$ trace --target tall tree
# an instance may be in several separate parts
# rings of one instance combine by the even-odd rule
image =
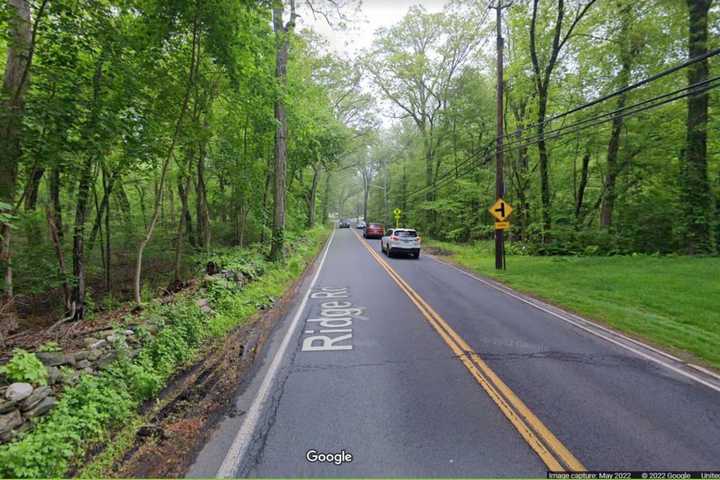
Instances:
[[[480,40],[474,19],[447,11],[440,13],[428,13],[420,6],[412,7],[400,23],[381,32],[365,62],[373,82],[384,96],[399,109],[401,118],[410,117],[422,137],[426,193],[424,198],[431,202],[434,198],[434,187],[441,157],[436,156],[439,140],[437,129],[440,118],[447,105],[453,81],[476,50]],[[431,214],[427,217],[428,227],[432,228]]]
[[[619,160],[621,137],[624,121],[622,115],[614,115],[611,124],[611,131],[607,154],[607,168],[600,214],[600,224],[608,229],[612,224],[616,195],[616,183],[620,170]],[[616,3],[616,11],[619,15],[618,37],[614,43],[619,52],[620,67],[616,89],[620,90],[626,88],[630,83],[633,60],[639,53],[641,45],[632,35],[633,7],[631,2],[620,1]],[[617,98],[616,109],[621,110],[625,107],[627,100],[627,93],[620,93]],[[583,162],[583,172],[587,171]]]
[[[541,9],[539,0],[532,0],[532,8],[529,38],[531,60],[533,71],[533,77],[536,89],[538,106],[537,115],[537,127],[542,213],[543,233],[545,239],[551,228],[551,201],[549,171],[549,156],[545,136],[545,132],[549,95],[549,89],[553,73],[558,63],[561,52],[584,16],[596,0],[587,0],[585,4],[580,3],[577,8],[569,26],[565,28],[566,5],[564,0],[557,0],[550,2],[554,8]],[[546,11],[554,11],[556,15],[554,24],[548,28],[551,38],[549,49],[541,53],[537,43],[542,40],[538,31],[539,15]]]
[[[287,23],[283,23],[284,4],[282,0],[273,0],[273,24],[276,41],[276,69],[275,74],[278,88],[278,92],[274,106],[276,123],[274,177],[274,203],[270,259],[275,260],[282,259],[283,253],[286,210],[285,204],[287,159],[287,143],[288,127],[284,94],[287,83],[287,68],[289,53],[290,37],[294,30],[296,18],[295,1],[290,0],[290,17]]]
[[[22,155],[21,135],[25,108],[25,96],[30,80],[30,74],[34,50],[34,45],[38,22],[42,16],[47,0],[43,0],[39,8],[34,27],[32,23],[30,2],[26,0],[7,0],[7,11],[9,15],[9,41],[0,101],[0,211],[11,210],[14,206],[18,168]],[[4,298],[8,300],[13,297],[13,286],[11,256],[11,233],[9,221],[0,220],[0,263],[5,269],[4,288]]]
[[[686,222],[686,251],[690,254],[701,254],[713,251],[711,224],[713,217],[713,199],[708,176],[707,141],[708,111],[709,95],[706,86],[695,87],[692,95],[688,98],[687,113],[687,127],[682,202],[683,200]],[[687,0],[688,16],[688,56],[692,59],[708,52],[708,15],[712,0]],[[688,84],[693,85],[706,81],[709,76],[708,59],[689,65],[687,73]]]

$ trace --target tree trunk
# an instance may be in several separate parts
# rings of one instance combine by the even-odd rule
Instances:
[[[122,182],[118,182],[115,188],[113,189],[115,198],[118,206],[123,213],[128,226],[132,226],[132,212],[129,199],[126,192]]]
[[[178,179],[178,188],[179,196],[181,201],[180,218],[177,225],[175,244],[174,281],[175,286],[179,284],[181,280],[181,262],[183,246],[183,236],[189,224],[188,200],[187,193],[190,187],[190,175],[185,171]],[[185,186],[183,184],[184,180]]]
[[[363,183],[363,220],[367,222],[368,220],[368,206],[369,190],[371,181],[370,176],[366,171],[362,171]]]
[[[103,197],[98,208],[96,210],[96,216],[95,220],[88,243],[88,253],[93,251],[96,239],[104,218],[108,212],[110,199],[115,182],[115,175],[108,174],[103,167]]]
[[[519,218],[518,226],[520,239],[524,241],[528,241],[528,228],[530,219],[528,191],[530,182],[528,172],[529,164],[528,147],[522,143],[521,132],[519,128],[515,133],[516,142],[520,144],[517,149],[516,161],[513,165],[513,169],[511,177],[514,185],[515,195],[518,200],[518,208],[517,215]],[[526,118],[527,98],[518,105],[512,105],[512,112],[518,127],[524,127]]]
[[[193,227],[192,216],[189,209],[189,197],[192,183],[189,179],[189,174],[185,185],[183,185],[181,181],[178,184],[178,195],[181,201],[181,210],[180,214],[184,217],[185,224],[184,229],[187,240],[190,245],[194,247],[196,245]]]
[[[586,152],[583,157],[582,162],[580,182],[576,194],[576,203],[575,208],[576,226],[581,226],[583,217],[582,212],[585,191],[588,183],[589,171],[590,153]]]
[[[33,211],[36,209],[40,185],[43,176],[45,171],[44,167],[39,167],[35,166],[32,171],[26,189],[24,200],[24,207],[26,211]]]
[[[389,220],[390,217],[389,212],[389,190],[390,178],[387,160],[384,160],[384,167],[385,173],[384,177],[383,202],[383,224],[386,224]]]
[[[206,252],[209,251],[210,245],[209,217],[207,199],[207,195],[205,179],[205,156],[204,148],[199,148],[199,154],[197,162],[196,204],[197,231],[199,243]]]
[[[545,65],[541,66],[536,45],[537,41],[536,34],[537,22],[540,0],[533,0],[532,15],[529,31],[530,35],[529,42],[531,61],[533,69],[533,78],[538,98],[538,125],[537,129],[538,137],[539,164],[543,233],[543,243],[547,243],[550,239],[550,234],[552,223],[551,199],[549,175],[549,156],[544,136],[547,116],[548,93],[553,71],[557,64],[560,52],[578,24],[596,0],[590,0],[582,6],[578,5],[578,9],[568,28],[563,33],[563,23],[565,19],[565,0],[558,0],[555,9],[556,20],[552,30],[552,41]]]
[[[266,239],[266,230],[268,227],[268,198],[273,177],[273,173],[271,167],[271,158],[269,155],[267,158],[265,182],[264,183],[262,199],[262,212],[263,216],[262,221],[262,226],[260,238],[260,243],[265,245]]]
[[[73,309],[74,313],[73,320],[82,320],[84,316],[85,282],[85,226],[87,214],[90,189],[93,175],[93,164],[96,159],[95,152],[88,152],[82,167],[78,184],[75,218],[73,233],[73,268],[74,284],[72,296]],[[91,116],[86,127],[85,136],[87,140],[94,134],[98,122],[101,97],[101,87],[103,74],[102,70],[105,59],[105,52],[102,52],[97,61],[93,82],[93,100]]]
[[[2,91],[2,102],[0,106],[0,202],[5,204],[5,208],[12,208],[15,196],[18,165],[22,156],[21,145],[22,124],[25,107],[24,97],[29,81],[29,74],[32,58],[33,37],[30,6],[28,0],[7,0],[8,32],[7,53]],[[0,263],[5,267],[4,289],[4,300],[9,301],[13,295],[13,288],[11,258],[11,230],[9,224],[3,222],[0,226]]]
[[[238,243],[240,248],[243,248],[245,245],[245,234],[247,219],[249,213],[249,209],[247,205],[243,205],[240,210],[239,235]]]
[[[53,219],[55,227],[57,231],[59,242],[62,246],[64,237],[64,228],[62,220],[62,208],[60,200],[61,181],[60,178],[60,168],[56,166],[52,168],[51,173],[49,189],[51,198]]]
[[[88,155],[83,165],[80,178],[78,185],[78,191],[76,204],[75,221],[73,232],[73,267],[74,285],[72,295],[72,302],[74,305],[74,314],[73,318],[76,320],[82,320],[84,316],[85,278],[85,256],[84,231],[87,213],[87,206],[89,197],[90,183],[92,176],[92,169],[94,157],[92,155]]]
[[[323,225],[327,224],[328,220],[329,210],[329,204],[331,181],[331,172],[326,169],[325,174],[325,187],[323,192],[322,209],[322,221]]]
[[[607,162],[607,173],[605,181],[605,186],[600,215],[600,225],[606,228],[610,228],[612,224],[614,208],[616,197],[615,189],[617,177],[619,172],[618,161],[618,156],[621,130],[623,125],[623,120],[621,116],[615,116],[612,121],[611,135],[608,147]],[[624,108],[625,102],[625,95],[621,94],[618,99],[617,108]]]
[[[109,202],[112,186],[113,177],[104,171],[103,174],[104,199],[107,199],[105,203],[105,250],[105,289],[108,294],[111,293],[111,239],[110,218],[111,210]]]
[[[548,169],[549,159],[546,143],[544,138],[547,103],[547,91],[543,89],[539,92],[538,99],[538,134],[539,138],[538,142],[539,162],[541,196],[543,236],[543,242],[549,240],[549,234],[551,230],[551,203],[549,179],[549,167]]]
[[[708,176],[707,145],[708,104],[709,96],[706,87],[699,87],[688,99],[687,131],[682,202],[684,206],[686,222],[686,248],[689,255],[709,253],[714,250],[712,242],[710,225],[712,221],[712,196]],[[706,53],[708,38],[708,16],[711,0],[687,0],[689,15],[688,57],[692,58]],[[707,80],[709,71],[708,60],[706,59],[688,66],[687,74],[690,85]]]
[[[435,198],[435,187],[434,162],[433,139],[432,126],[429,133],[423,129],[424,152],[425,158],[425,166],[426,186],[428,190],[425,195],[425,200],[428,202],[432,202]],[[426,219],[427,230],[430,235],[435,233],[435,208],[431,208],[427,210],[425,217]]]
[[[401,208],[403,212],[407,212],[407,187],[408,183],[407,168],[407,159],[403,157],[402,164],[402,189],[401,200],[402,208]]]
[[[285,207],[287,152],[287,138],[288,128],[284,101],[281,93],[275,100],[275,119],[277,124],[275,139],[275,166],[274,207],[270,259],[274,261],[280,260],[283,256],[285,221],[286,212]],[[281,92],[285,89],[287,82],[287,66],[289,51],[289,38],[294,26],[294,5],[291,0],[292,9],[291,16],[287,26],[283,27],[283,9],[281,1],[276,0],[273,5],[273,23],[276,40],[276,69],[275,76]]]
[[[60,274],[62,277],[62,283],[64,300],[65,315],[72,313],[71,310],[72,301],[71,296],[71,290],[66,278],[66,270],[64,253],[60,233],[61,231],[56,223],[57,213],[53,211],[53,208],[49,208],[46,212],[50,235],[58,262],[58,266]]]
[[[310,193],[308,201],[308,228],[313,228],[315,224],[317,196],[317,191],[318,187],[320,170],[316,164],[312,165],[313,171],[313,176]]]
[[[199,54],[199,43],[198,20],[196,15],[193,27],[192,49],[189,70],[188,80],[180,112],[176,122],[173,136],[162,165],[159,186],[159,193],[155,198],[154,212],[151,223],[147,229],[146,233],[138,248],[136,263],[134,282],[134,291],[135,301],[137,305],[142,305],[141,290],[142,263],[144,250],[152,238],[153,233],[159,217],[163,189],[168,168],[171,159],[173,158],[174,152],[181,129],[183,120],[187,111],[190,97],[195,80],[196,68],[196,64]]]
[[[601,206],[600,221],[601,226],[608,228],[612,227],[614,207],[616,198],[616,181],[619,173],[618,160],[621,133],[624,122],[623,116],[617,115],[612,119],[611,134],[608,146],[607,163],[607,171],[604,194]],[[630,19],[631,5],[626,3],[621,9],[622,20],[620,34],[620,46],[621,70],[619,74],[619,88],[624,88],[629,85],[633,56],[638,53],[633,51],[629,34],[631,17]],[[624,108],[626,103],[626,94],[622,93],[618,97],[616,108],[620,110]]]

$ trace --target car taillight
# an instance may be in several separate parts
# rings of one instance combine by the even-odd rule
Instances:
[[[389,238],[394,241],[400,240],[399,239],[399,237],[398,237],[394,235],[393,235]]]

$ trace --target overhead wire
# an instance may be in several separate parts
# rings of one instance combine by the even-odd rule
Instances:
[[[559,119],[603,102],[653,82],[659,79],[676,72],[691,65],[720,54],[720,48],[716,48],[705,53],[691,58],[681,63],[650,76],[643,79],[637,82],[585,103],[571,109],[552,116],[543,121],[520,128],[520,132],[537,128]],[[507,133],[504,138],[509,138],[511,134]]]
[[[698,88],[703,92],[720,87],[720,75],[710,79],[675,90],[611,112],[606,112],[558,129],[545,132],[542,136],[536,136],[529,139],[516,140],[504,145],[502,152],[506,153],[516,149],[528,147],[539,143],[543,140],[549,140],[559,138],[566,135],[577,133],[581,131],[610,121],[616,118],[624,118],[636,115],[651,109],[659,107],[688,96],[698,94]],[[474,154],[463,160],[460,165],[454,166],[452,170],[441,177],[432,185],[427,185],[407,194],[405,198],[410,198],[420,194],[436,190],[446,184],[451,180],[463,176],[476,167],[479,160],[491,161],[496,152],[492,150]],[[494,140],[485,145],[486,149],[496,141]],[[460,172],[461,165],[470,167]]]

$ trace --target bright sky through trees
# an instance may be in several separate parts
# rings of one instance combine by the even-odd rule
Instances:
[[[327,39],[332,49],[338,54],[345,56],[356,56],[360,50],[370,47],[376,30],[383,27],[387,27],[400,21],[412,5],[422,5],[427,12],[433,13],[442,11],[444,0],[428,0],[420,2],[416,0],[364,0],[360,6],[360,12],[346,12],[352,21],[347,29],[340,29],[335,26],[329,26],[327,21],[321,16],[304,15],[299,22],[301,28],[309,27]]]

